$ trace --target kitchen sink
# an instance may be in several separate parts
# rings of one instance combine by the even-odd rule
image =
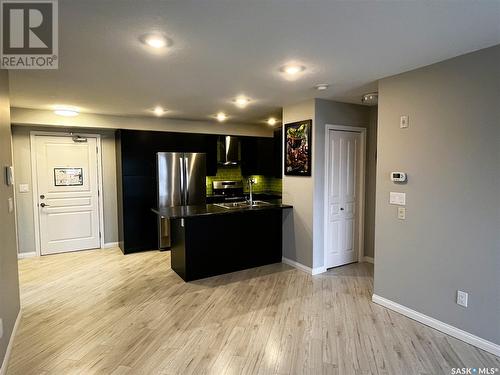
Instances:
[[[258,200],[254,201],[252,207],[249,202],[230,202],[213,204],[216,206],[227,209],[237,209],[242,208],[259,207],[271,205],[273,204],[268,202]]]

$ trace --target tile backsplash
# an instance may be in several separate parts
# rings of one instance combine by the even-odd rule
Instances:
[[[216,176],[206,176],[207,195],[211,195],[213,193],[212,188],[212,182],[222,180],[243,180],[244,184],[244,191],[248,193],[248,185],[245,180],[249,177],[256,179],[253,191],[257,193],[269,192],[270,193],[277,193],[281,194],[282,190],[282,180],[277,178],[258,175],[246,176],[242,176],[240,166],[218,167]]]

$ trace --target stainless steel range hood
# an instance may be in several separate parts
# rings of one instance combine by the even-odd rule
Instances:
[[[218,164],[223,165],[238,165],[241,159],[240,156],[240,141],[238,137],[230,136],[220,136],[218,142]]]

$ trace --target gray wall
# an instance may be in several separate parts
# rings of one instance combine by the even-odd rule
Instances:
[[[382,80],[379,84],[379,102],[375,253],[376,253],[374,290],[376,294],[500,345],[500,110],[500,45]],[[401,191],[407,194],[407,220],[403,221],[396,219],[396,207],[388,205],[389,191]],[[406,171],[409,176],[408,184],[398,187],[389,181],[389,172],[395,170]],[[457,289],[469,292],[469,308],[462,308],[455,303]],[[399,129],[399,115],[409,115],[409,129]]]
[[[314,182],[314,244],[313,267],[319,267],[324,265],[324,201],[325,153],[325,127],[327,124],[332,125],[337,125],[361,127],[367,128],[369,125],[369,118],[370,108],[366,106],[343,103],[320,99],[315,99],[315,122],[314,133],[315,143],[313,160],[314,166],[313,170]],[[368,223],[364,225],[373,225],[373,223]],[[367,133],[367,143],[369,142]]]
[[[366,162],[365,191],[365,216],[364,239],[364,256],[374,258],[375,221],[376,184],[376,168],[377,146],[377,124],[378,110],[377,105],[373,107],[370,107],[369,120],[369,125],[367,131]]]
[[[8,198],[14,198],[14,192],[12,187],[5,184],[4,171],[4,167],[12,164],[12,157],[10,119],[9,92],[8,72],[5,70],[0,70],[0,165],[1,169],[0,188],[0,303],[0,317],[3,321],[3,336],[0,340],[0,367],[3,362],[7,348],[20,307],[18,275],[15,213],[8,213]]]
[[[312,177],[283,176],[283,201],[294,206],[293,211],[287,211],[284,222],[283,249],[285,257],[311,268],[321,267],[324,263],[323,231],[324,195],[324,180],[325,124],[336,125],[370,127],[370,108],[365,106],[342,103],[320,99],[313,99],[283,108],[283,124],[309,119],[313,119],[313,134],[312,145],[313,149],[312,162]],[[374,150],[375,146],[375,140],[370,138],[370,132],[367,132],[367,142]],[[367,217],[365,227],[374,225],[373,215]],[[367,168],[371,168],[374,175],[375,162],[371,159],[367,164]],[[373,207],[373,195],[367,193],[367,198],[372,200]],[[373,152],[366,158],[374,158]],[[372,125],[376,127],[376,120]]]
[[[16,176],[16,189],[17,217],[19,228],[19,254],[35,252],[34,208],[32,195],[33,187],[31,165],[30,132],[34,130],[39,130],[52,131],[57,130],[62,132],[77,131],[76,129],[68,128],[49,129],[42,127],[12,126],[12,130],[14,161],[14,165]],[[103,193],[104,219],[104,239],[105,243],[118,242],[117,205],[116,170],[114,131],[110,130],[89,129],[85,132],[101,135],[102,149]],[[28,184],[30,192],[25,193],[19,193],[19,184]],[[79,132],[84,132],[81,128]]]

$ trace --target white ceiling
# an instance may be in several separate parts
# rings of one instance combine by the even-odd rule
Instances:
[[[375,89],[378,79],[500,43],[500,1],[402,1],[238,0],[159,1],[117,0],[59,0],[60,50],[59,69],[54,71],[11,71],[11,106],[50,110],[54,104],[76,105],[86,112],[128,115],[148,115],[148,110],[159,104],[171,110],[167,117],[191,119],[206,119],[221,109],[230,115],[233,122],[258,122],[273,114],[280,115],[280,106],[315,97],[359,103],[361,94]],[[173,45],[166,54],[152,54],[139,41],[139,35],[155,30],[165,32],[173,41]],[[308,67],[299,81],[285,81],[278,69],[288,61],[297,61]],[[245,109],[237,109],[230,101],[238,94],[248,95],[254,101]],[[331,83],[330,90],[319,92],[313,88],[316,83]]]

